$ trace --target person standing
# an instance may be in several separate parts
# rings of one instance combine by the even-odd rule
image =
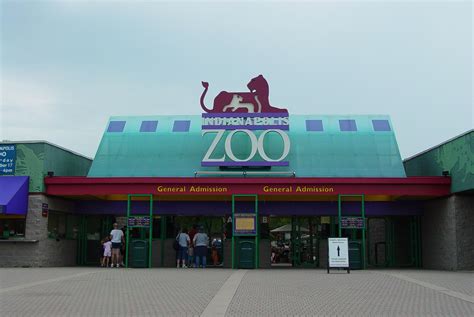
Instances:
[[[121,246],[124,241],[124,234],[122,230],[118,229],[118,224],[114,222],[113,227],[114,228],[110,233],[110,237],[112,244],[112,268],[115,264],[118,269],[119,265],[120,253]]]
[[[198,232],[197,227],[199,227],[195,224],[193,224],[192,228],[188,233],[188,234],[190,238],[190,242],[191,242],[188,249],[188,267],[194,267],[194,247],[193,243],[195,234]]]
[[[106,237],[104,242],[103,245],[103,261],[102,266],[105,267],[109,267],[109,263],[111,256],[111,252],[112,244],[108,237]]]
[[[178,235],[176,238],[177,242],[178,240],[179,247],[177,261],[177,268],[181,267],[180,266],[180,260],[183,268],[187,268],[186,261],[187,263],[188,255],[188,248],[190,244],[190,238],[188,234],[187,228],[183,228],[183,229]]]
[[[209,239],[207,235],[204,231],[203,227],[200,227],[198,233],[194,236],[193,243],[195,247],[194,248],[195,265],[197,268],[201,265],[204,269],[206,266],[207,258],[207,252],[209,241]]]

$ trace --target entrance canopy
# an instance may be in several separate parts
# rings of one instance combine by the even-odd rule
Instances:
[[[28,207],[28,186],[29,176],[2,176],[0,179],[0,214],[19,215],[26,215]]]
[[[153,195],[153,213],[157,215],[205,215],[228,216],[232,208],[232,195],[245,194],[258,195],[259,204],[258,209],[260,215],[337,215],[338,205],[338,195],[364,194],[366,215],[379,216],[387,215],[418,214],[422,212],[419,202],[427,199],[449,195],[451,181],[450,177],[360,178],[224,178],[202,177],[184,178],[145,177],[147,178],[119,177],[103,178],[81,177],[45,177],[46,194],[74,200],[77,212],[84,213],[125,214],[128,195],[143,194]],[[360,214],[360,200],[351,200],[344,201],[346,211],[352,214]],[[148,200],[141,201],[138,196],[131,206],[141,212],[146,212],[150,204]],[[242,208],[251,208],[254,200],[238,202]]]
[[[202,199],[211,200],[227,200],[232,194],[257,194],[270,200],[290,201],[307,200],[317,200],[326,201],[334,200],[339,195],[362,194],[366,195],[366,200],[383,201],[397,200],[405,198],[429,198],[449,195],[451,181],[450,177],[412,177],[388,178],[258,178],[175,177],[112,177],[108,178],[78,177],[45,177],[47,195],[68,196],[87,196],[91,198],[105,200],[127,200],[127,194],[151,194],[163,200],[185,200],[194,201]]]

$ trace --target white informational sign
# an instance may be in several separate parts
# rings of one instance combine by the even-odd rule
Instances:
[[[328,245],[329,253],[328,251],[329,261],[329,267],[349,268],[348,243],[348,238],[328,238]]]

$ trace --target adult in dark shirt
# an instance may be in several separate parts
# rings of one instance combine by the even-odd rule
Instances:
[[[197,226],[195,223],[192,227],[192,229],[188,232],[189,238],[190,236],[190,241],[192,242],[196,233],[198,232],[197,227]]]

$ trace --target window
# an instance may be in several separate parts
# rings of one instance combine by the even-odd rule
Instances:
[[[78,234],[79,226],[79,217],[75,215],[68,214],[66,217],[66,239],[76,239]]]
[[[110,121],[107,131],[108,132],[123,132],[125,125],[126,122],[124,121]]]
[[[190,128],[190,120],[178,120],[174,121],[173,130],[171,131],[176,132],[188,132]]]
[[[59,239],[60,238],[62,239],[66,237],[66,214],[62,213],[54,212],[50,211],[48,214],[48,237],[51,238],[55,238]]]
[[[50,211],[48,215],[48,237],[55,239],[76,239],[77,237],[79,225],[79,217],[76,215],[69,214],[58,212]]]
[[[322,120],[306,120],[306,130],[309,131],[323,131],[323,127]]]
[[[12,237],[24,238],[25,234],[25,227],[26,219],[22,217],[20,218],[13,217],[10,217],[6,218],[0,218],[0,239],[4,238],[5,239]]]
[[[140,129],[140,132],[156,132],[158,123],[158,121],[142,121]]]
[[[357,131],[357,128],[355,120],[350,119],[348,120],[339,120],[340,131]]]
[[[388,121],[389,120],[372,120],[373,127],[374,131],[391,131],[390,125]]]

